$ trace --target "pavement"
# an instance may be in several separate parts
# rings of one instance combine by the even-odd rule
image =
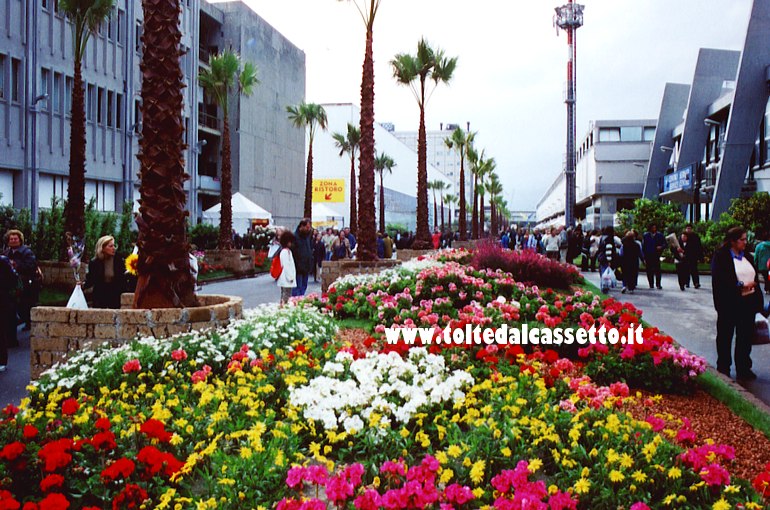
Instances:
[[[644,320],[671,336],[680,344],[691,352],[705,358],[712,367],[716,367],[716,323],[717,315],[713,305],[711,275],[700,275],[701,289],[688,288],[684,291],[680,291],[676,274],[662,274],[662,290],[650,289],[644,272],[639,275],[637,288],[633,294],[621,294],[620,288],[610,290],[610,295],[618,300],[631,303],[642,310]],[[753,370],[758,376],[757,380],[740,384],[743,388],[766,404],[770,406],[770,345],[754,345],[752,351]],[[600,286],[599,272],[583,273],[594,285]],[[733,364],[731,375],[735,378],[735,368]]]

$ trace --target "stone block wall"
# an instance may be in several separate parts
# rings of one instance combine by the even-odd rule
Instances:
[[[368,261],[347,260],[331,261],[323,261],[321,269],[321,286],[322,292],[326,292],[333,281],[342,276],[354,274],[369,274],[378,273],[385,269],[400,265],[402,261],[389,259],[388,260]]]
[[[73,290],[75,285],[74,271],[67,262],[51,261],[37,261],[43,275],[43,287],[53,287]],[[79,274],[82,281],[85,281],[85,276],[88,263],[82,263],[79,269]]]
[[[468,250],[475,250],[476,246],[479,241],[477,240],[469,240],[467,241],[453,241],[452,248],[458,248],[456,249],[464,248]]]
[[[238,275],[254,272],[255,250],[251,249],[242,249],[240,250],[205,250],[204,262],[213,265],[221,265],[228,271]]]
[[[75,352],[108,343],[115,347],[130,341],[139,336],[153,336],[157,338],[165,338],[176,334],[225,326],[231,321],[242,317],[242,298],[221,295],[198,295],[201,307],[161,309],[130,309],[134,294],[123,294],[121,298],[122,309],[96,309],[78,310],[61,307],[37,307],[32,309],[32,321],[30,343],[31,378],[35,379],[55,364],[64,361]]]
[[[397,260],[402,261],[407,261],[417,257],[422,256],[428,255],[434,252],[434,250],[421,250],[405,249],[401,249],[396,251]]]

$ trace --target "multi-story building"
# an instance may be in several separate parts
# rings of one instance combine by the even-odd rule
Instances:
[[[710,49],[700,49],[692,84],[667,84],[663,95],[656,134],[648,167],[644,196],[680,203],[690,220],[717,219],[728,208],[732,199],[748,196],[758,191],[770,191],[770,74],[770,47],[767,43],[767,20],[770,16],[770,3],[763,0],[754,0],[742,52]]]
[[[645,173],[652,143],[656,130],[656,120],[600,120],[591,123],[588,131],[577,148],[576,185],[577,190],[575,214],[585,228],[600,228],[613,225],[618,211],[633,208],[634,200],[641,197],[644,189]],[[541,226],[564,223],[565,183],[562,171],[537,205],[537,223]]]
[[[304,100],[305,76],[305,55],[239,0],[211,5],[204,0],[183,0],[180,18],[185,54],[181,61],[185,82],[184,103],[186,171],[192,176],[186,186],[191,217],[198,219],[202,210],[218,202],[220,189],[222,114],[203,92],[197,80],[200,69],[207,65],[208,55],[229,47],[257,65],[261,82],[250,98],[232,97],[230,116],[233,153],[234,188],[272,212],[275,222],[294,222],[301,214],[304,167],[304,133],[293,128],[285,115],[285,106]],[[15,207],[36,209],[49,206],[53,198],[66,198],[69,166],[69,138],[73,64],[71,23],[63,16],[56,0],[21,0],[0,5],[3,21],[0,31],[0,162],[0,200]],[[141,133],[141,76],[140,72],[142,20],[141,2],[117,0],[109,18],[89,40],[83,61],[87,126],[86,199],[95,199],[98,210],[119,211],[124,201],[136,201],[139,164],[136,159]]]

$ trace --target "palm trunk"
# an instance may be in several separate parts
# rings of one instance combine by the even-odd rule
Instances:
[[[479,198],[480,199],[479,220],[479,237],[483,238],[485,231],[485,209],[484,194],[482,193]]]
[[[359,234],[358,238],[357,259],[365,261],[377,260],[376,243],[374,197],[374,81],[373,54],[373,31],[371,22],[367,27],[366,43],[361,86],[361,109],[360,128],[361,132],[359,170],[359,196],[358,205],[359,209],[358,224]]]
[[[383,178],[384,168],[383,171],[380,171],[380,178],[379,201],[379,230],[384,236],[385,230],[385,216],[384,195]]]
[[[445,215],[444,206],[444,198],[443,193],[440,198],[441,210],[441,231],[444,232],[445,228],[445,224],[444,219]]]
[[[472,220],[472,239],[476,240],[479,236],[478,221],[478,199],[479,195],[478,190],[478,178],[474,175],[473,197]]]
[[[309,144],[306,177],[304,208],[304,212],[303,214],[304,218],[312,218],[312,191],[313,169],[313,141],[311,139]]]
[[[491,202],[491,234],[495,239],[498,234],[498,222],[497,218],[496,209],[494,202]]]
[[[357,207],[356,198],[357,192],[355,169],[355,155],[353,150],[351,148],[351,159],[350,182],[350,214],[349,225],[352,233],[356,235],[358,234],[357,227]]]
[[[198,305],[189,263],[189,246],[186,233],[187,212],[185,208],[186,200],[184,188],[185,174],[183,152],[183,75],[180,67],[181,49],[181,34],[178,24],[180,7],[179,0],[144,0],[144,25],[142,70],[142,109],[143,125],[138,158],[140,162],[141,192],[139,215],[136,220],[139,230],[137,245],[139,249],[138,270],[139,275],[134,300],[134,308],[166,308]]]
[[[415,249],[432,249],[432,242],[429,228],[428,205],[427,174],[427,148],[424,109],[424,81],[421,81],[421,90],[420,115],[418,135],[417,202],[417,214],[416,237],[412,247]]]
[[[220,196],[221,209],[220,212],[220,225],[218,243],[219,250],[231,250],[233,246],[232,225],[232,179],[231,148],[229,124],[228,114],[225,110],[223,121],[222,152],[221,187]]]
[[[467,241],[467,230],[466,207],[466,194],[464,160],[464,155],[461,150],[460,159],[460,180],[459,203],[459,212],[458,227],[460,234],[460,241]]]
[[[433,211],[434,213],[433,218],[434,220],[433,225],[434,231],[438,226],[438,216],[437,203],[435,195],[435,191],[434,190],[433,197]]]
[[[76,58],[74,66],[70,136],[69,180],[68,184],[67,201],[65,205],[65,230],[82,240],[84,235],[85,197],[86,131],[85,106],[81,61]],[[96,240],[88,240],[87,245]]]

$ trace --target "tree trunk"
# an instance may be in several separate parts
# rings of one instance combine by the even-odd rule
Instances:
[[[85,218],[85,182],[86,160],[86,128],[84,90],[81,61],[76,59],[74,65],[70,135],[70,145],[69,176],[67,198],[65,206],[65,230],[83,241]],[[91,245],[94,240],[87,240],[86,246]]]
[[[384,170],[380,172],[380,178],[379,201],[379,230],[384,236],[385,230],[385,214],[384,197],[383,176]]]
[[[478,190],[478,178],[474,175],[473,197],[472,220],[472,239],[476,240],[479,238],[478,219],[478,199],[479,195]]]
[[[305,196],[304,203],[304,209],[303,214],[304,218],[312,218],[312,191],[313,169],[313,142],[311,138],[309,145],[308,154],[306,176]]]
[[[218,243],[219,250],[230,250],[233,248],[232,223],[232,180],[231,147],[228,113],[225,113],[223,118],[222,157],[221,184],[220,199],[221,208],[220,211],[220,225]]]
[[[189,249],[186,233],[187,214],[184,181],[189,177],[184,173],[183,142],[183,75],[180,67],[181,49],[181,33],[178,25],[180,6],[179,1],[157,0],[144,0],[143,58],[140,67],[142,74],[142,113],[143,123],[139,154],[141,183],[140,190],[141,195],[139,214],[136,219],[139,231],[138,281],[134,299],[134,308],[159,308],[197,306],[198,302],[194,294],[194,281],[190,272]]]
[[[444,219],[445,215],[444,206],[444,198],[443,193],[440,198],[441,216],[441,229],[442,233],[444,232],[445,228],[445,223]]]
[[[434,213],[433,218],[434,220],[433,225],[434,231],[438,226],[438,216],[437,203],[435,195],[435,191],[434,190],[433,197],[433,207]]]
[[[464,160],[464,155],[461,150],[460,158],[461,156],[460,165],[460,181],[459,204],[459,212],[458,227],[460,235],[460,241],[467,241],[467,229],[466,206],[466,194]]]
[[[427,152],[426,133],[424,111],[424,82],[422,82],[422,100],[420,104],[420,115],[418,135],[418,158],[417,181],[417,215],[416,236],[413,245],[413,249],[430,249],[433,247],[430,232],[428,212],[427,165]]]
[[[485,209],[484,194],[480,194],[479,198],[480,202],[479,217],[479,237],[481,238],[485,237]]]
[[[496,208],[494,202],[491,202],[491,234],[495,239],[498,234],[498,220],[496,212]]]
[[[358,238],[357,259],[365,261],[377,260],[376,241],[376,228],[374,202],[374,103],[373,34],[371,23],[367,27],[366,43],[361,86],[361,116],[360,121],[361,139],[360,144],[358,204],[359,210],[358,224],[359,234]]]
[[[350,182],[350,211],[349,226],[353,235],[358,235],[357,222],[357,190],[355,170],[355,153],[351,148],[351,159]]]

